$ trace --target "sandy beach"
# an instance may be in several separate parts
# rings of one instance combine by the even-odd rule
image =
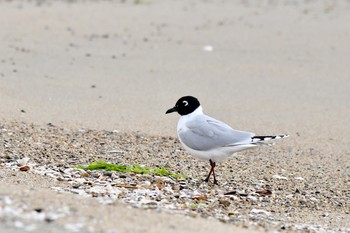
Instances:
[[[350,129],[348,122],[350,114],[349,92],[350,26],[350,3],[346,1],[187,1],[146,1],[4,1],[0,3],[0,38],[0,120],[0,232],[170,232],[225,232],[234,230],[238,232],[350,232],[350,153],[347,140]],[[177,99],[184,95],[192,95],[199,98],[206,114],[226,122],[236,129],[254,132],[259,135],[284,133],[291,136],[271,146],[242,152],[217,166],[220,186],[200,183],[200,179],[209,170],[207,162],[196,160],[187,154],[176,139],[177,114],[165,115],[165,111],[174,106]],[[160,167],[189,176],[184,181],[165,177],[105,174],[94,171],[83,177],[83,171],[74,171],[74,166],[87,164],[101,159],[113,163],[130,164],[134,162],[151,167]],[[96,196],[90,188],[102,181],[115,185]],[[30,171],[20,173],[18,161],[29,157]],[[156,190],[161,200],[152,197],[148,190]],[[271,190],[273,194],[261,195],[260,190]],[[129,183],[135,184],[136,190],[128,188]],[[152,201],[142,204],[143,197]],[[77,186],[77,179],[85,179]],[[159,178],[165,185],[159,187]],[[115,197],[111,190],[119,192]],[[232,191],[235,195],[223,195]],[[120,183],[126,186],[118,189]]]

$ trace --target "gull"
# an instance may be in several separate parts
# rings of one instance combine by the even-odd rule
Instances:
[[[184,96],[177,101],[174,107],[167,110],[166,114],[177,112],[180,116],[177,126],[177,134],[180,142],[186,151],[190,153],[194,157],[203,160],[209,161],[211,168],[208,175],[204,181],[208,182],[212,174],[214,178],[214,184],[218,185],[214,169],[217,162],[220,162],[232,156],[234,153],[266,144],[272,140],[284,138],[289,136],[284,134],[267,136],[257,136],[253,133],[244,131],[235,130],[225,123],[203,114],[203,110],[198,99],[192,96]]]

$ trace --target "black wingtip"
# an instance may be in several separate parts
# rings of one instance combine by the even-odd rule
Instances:
[[[257,142],[267,141],[272,140],[285,138],[290,136],[288,135],[281,134],[283,135],[279,135],[263,136],[254,136],[251,138],[253,143],[254,141]]]

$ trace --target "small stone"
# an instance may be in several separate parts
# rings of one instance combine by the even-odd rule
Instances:
[[[115,154],[116,153],[123,154],[126,152],[123,150],[119,150],[113,149],[115,150],[110,150],[109,153]]]
[[[227,215],[229,216],[233,216],[238,214],[240,212],[235,212],[237,211],[233,212],[228,212]]]
[[[36,208],[33,210],[39,213],[41,213],[43,210],[43,208]]]
[[[158,203],[153,201],[151,201],[144,204],[144,206],[145,208],[150,209],[156,209],[158,207]]]
[[[236,190],[238,195],[244,197],[248,196],[248,195],[245,190],[240,190],[238,189]]]
[[[106,172],[104,172],[104,176],[111,177],[113,173],[114,172],[108,171]]]
[[[254,214],[262,214],[269,215],[271,214],[267,211],[260,209],[255,209],[255,208],[250,211],[250,212]]]
[[[237,193],[237,191],[229,191],[231,192],[227,192],[223,195],[236,195]]]
[[[330,215],[328,214],[330,213],[326,212],[322,214],[322,217],[328,217]]]
[[[288,180],[288,178],[283,176],[277,175],[278,174],[272,176],[273,179],[284,180]]]
[[[195,217],[199,214],[195,211],[190,211],[186,214],[189,214],[187,215],[191,217]]]
[[[147,180],[148,181],[144,181],[142,185],[142,187],[149,188],[151,186],[151,182]]]
[[[272,195],[272,191],[270,190],[257,190],[256,193],[262,196],[268,196]]]
[[[231,202],[227,199],[226,198],[222,198],[220,199],[219,200],[219,204],[225,206],[226,207],[230,206]]]
[[[172,184],[172,187],[173,191],[179,191],[180,190],[180,186],[177,184]]]
[[[81,184],[83,184],[86,180],[87,179],[81,178],[76,178],[75,181]]]
[[[209,45],[205,45],[207,46],[203,46],[203,50],[207,52],[212,52],[214,50],[213,46]]]
[[[18,161],[17,162],[19,166],[23,166],[27,164],[30,159],[31,158],[25,157],[21,159],[16,160]]]
[[[45,220],[45,222],[50,223],[54,221],[54,219],[49,217],[46,217]]]
[[[18,169],[21,171],[26,171],[30,170],[30,167],[26,165],[27,166],[23,166]]]
[[[80,177],[83,178],[89,177],[89,174],[86,172],[84,172],[80,174]]]
[[[200,201],[204,201],[208,200],[208,197],[205,195],[196,195],[198,196],[194,196],[193,199]]]
[[[101,177],[100,176],[100,174],[98,173],[92,173],[92,177],[97,178]]]
[[[164,185],[164,181],[162,179],[158,178],[155,180],[155,183],[159,190],[163,189]]]
[[[254,202],[257,201],[257,198],[253,196],[249,195],[248,194],[247,199],[248,199]]]

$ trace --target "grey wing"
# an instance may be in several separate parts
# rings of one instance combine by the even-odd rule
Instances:
[[[251,137],[256,134],[248,132],[234,130],[226,124],[213,118],[203,115],[199,115],[192,121],[190,121],[186,124],[187,130],[179,132],[179,136],[182,142],[186,144],[190,148],[201,151],[208,150],[220,147],[231,146],[245,144],[251,142]]]

